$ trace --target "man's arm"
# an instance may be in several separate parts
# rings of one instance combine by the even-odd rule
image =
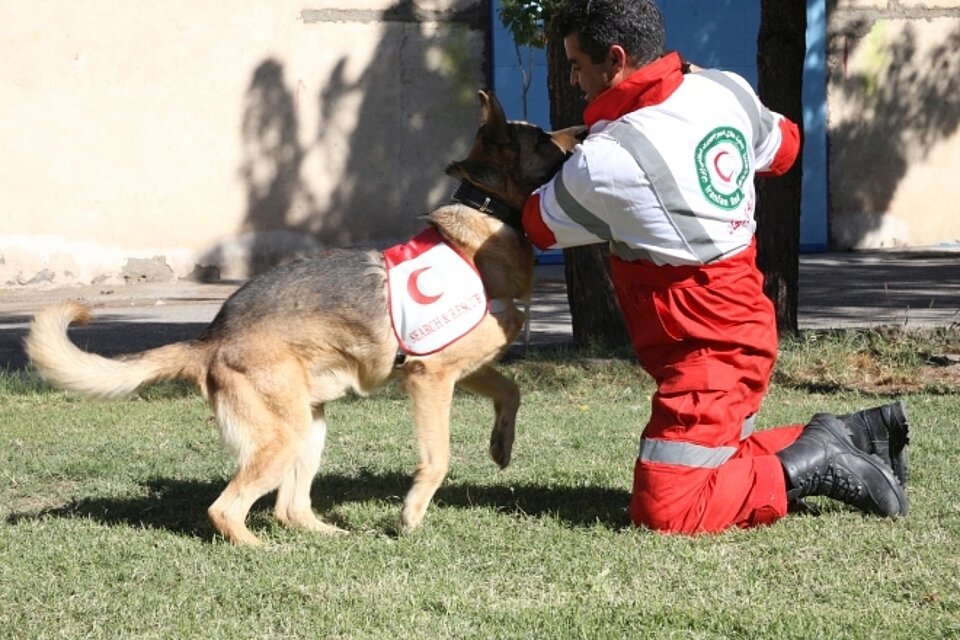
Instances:
[[[758,141],[758,147],[763,148],[768,159],[762,162],[758,153],[757,176],[768,177],[783,175],[792,167],[799,154],[801,142],[799,129],[796,124],[784,116],[773,112],[768,112],[775,118],[776,126],[766,141]]]

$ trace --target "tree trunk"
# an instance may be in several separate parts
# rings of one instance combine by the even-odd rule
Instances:
[[[802,161],[799,157],[792,169],[783,176],[771,179],[757,178],[758,203],[756,213],[757,224],[758,264],[765,277],[765,292],[775,305],[779,334],[797,333],[797,315]],[[767,107],[786,116],[802,127],[802,80],[805,56],[806,2],[799,0],[761,0],[761,19],[758,40],[758,85],[760,98]]]
[[[571,315],[574,344],[579,348],[594,346],[605,348],[622,347],[629,344],[628,335],[610,278],[609,253],[606,245],[598,244],[564,250],[565,272],[568,299]],[[562,40],[551,39],[547,46],[551,124],[555,130],[582,123],[582,114],[585,104],[580,90],[569,83],[569,70]]]

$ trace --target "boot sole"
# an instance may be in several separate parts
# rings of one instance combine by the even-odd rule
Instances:
[[[909,427],[908,413],[904,404],[899,400],[893,403],[891,412],[894,425],[898,425],[902,430],[890,431],[890,447],[889,452],[891,460],[891,464],[894,474],[902,485],[906,485],[909,475],[908,461]]]

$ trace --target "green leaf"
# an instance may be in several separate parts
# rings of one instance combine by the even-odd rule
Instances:
[[[517,45],[543,48],[546,43],[546,27],[560,5],[560,0],[502,0],[499,12],[501,22],[505,28],[510,31]]]

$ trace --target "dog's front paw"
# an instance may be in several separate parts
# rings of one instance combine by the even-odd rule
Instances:
[[[501,424],[497,424],[491,434],[489,453],[494,462],[502,469],[507,467],[511,461],[515,432],[513,419]]]
[[[421,526],[424,518],[424,513],[422,512],[418,514],[412,513],[412,510],[406,504],[400,515],[397,525],[397,529],[400,534],[410,534]]]
[[[506,468],[511,463],[512,453],[513,438],[500,438],[491,438],[489,453],[494,462],[502,469]]]

